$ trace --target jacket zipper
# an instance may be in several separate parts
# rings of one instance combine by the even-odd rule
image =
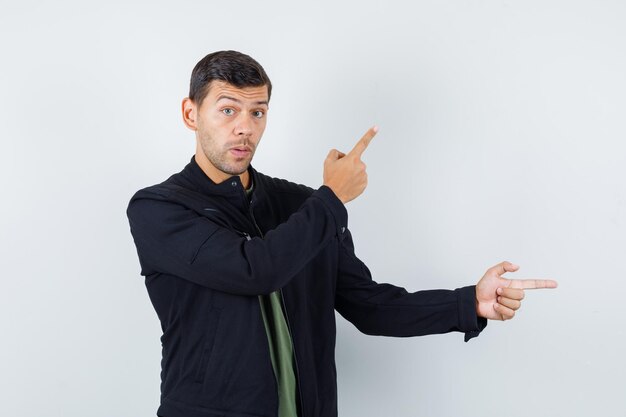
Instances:
[[[299,396],[300,408],[300,417],[304,417],[304,410],[302,393],[300,383],[300,375],[297,358],[295,345],[293,339],[293,334],[289,319],[286,305],[283,292],[281,287],[279,290],[283,306],[285,318],[290,335],[290,339],[294,358],[295,370],[296,377]],[[250,203],[248,202],[249,211],[250,217],[260,237],[264,236],[259,227],[254,217],[253,211]],[[251,237],[246,233],[246,238],[251,241]],[[247,202],[247,198],[244,194],[245,199]]]

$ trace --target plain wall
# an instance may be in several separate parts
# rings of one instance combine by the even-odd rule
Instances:
[[[358,256],[368,265],[377,281],[394,283],[410,290],[474,285],[488,267],[507,259],[522,266],[512,277],[557,279],[559,289],[529,292],[514,321],[491,322],[481,336],[465,344],[460,333],[404,339],[364,336],[338,315],[337,360],[340,416],[626,416],[625,353],[626,147],[626,5],[618,1],[364,1],[280,2],[264,1],[93,2],[59,1],[2,2],[0,17],[0,170],[1,186],[0,393],[1,415],[20,417],[154,417],[159,397],[160,327],[145,290],[124,210],[132,193],[180,171],[194,153],[194,135],[181,124],[180,101],[187,93],[190,71],[200,58],[215,50],[236,49],[254,56],[266,69],[274,84],[267,128],[252,165],[260,171],[317,188],[322,184],[322,162],[332,147],[347,151],[374,122],[381,130],[363,157],[368,166],[369,188],[347,207]]]

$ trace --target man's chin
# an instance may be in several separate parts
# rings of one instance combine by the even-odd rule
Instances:
[[[245,173],[248,169],[250,165],[250,161],[249,161],[244,165],[238,164],[236,166],[232,166],[228,167],[228,169],[224,170],[222,170],[230,175],[241,175]]]

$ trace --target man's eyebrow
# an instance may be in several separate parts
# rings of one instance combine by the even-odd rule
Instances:
[[[220,101],[221,100],[225,99],[233,101],[237,103],[241,103],[241,100],[238,99],[230,96],[224,95],[220,95],[216,101],[216,103]],[[260,100],[262,101],[257,101],[253,104],[262,105],[268,105],[268,101],[266,100]]]

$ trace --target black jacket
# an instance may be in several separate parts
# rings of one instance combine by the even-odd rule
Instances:
[[[272,417],[277,415],[277,390],[258,295],[282,289],[284,306],[294,345],[301,417],[337,417],[337,395],[334,353],[336,327],[334,309],[364,333],[373,335],[410,336],[459,331],[466,333],[466,340],[478,334],[486,324],[486,320],[477,318],[475,310],[475,286],[450,290],[432,290],[409,293],[403,288],[374,282],[367,267],[355,255],[345,207],[329,187],[323,186],[316,190],[262,174],[250,167],[255,189],[250,204],[237,175],[217,185],[207,177],[193,158],[185,168],[162,183],[138,191],[130,200],[127,213],[149,295],[162,326],[161,405],[157,413],[166,417]]]

